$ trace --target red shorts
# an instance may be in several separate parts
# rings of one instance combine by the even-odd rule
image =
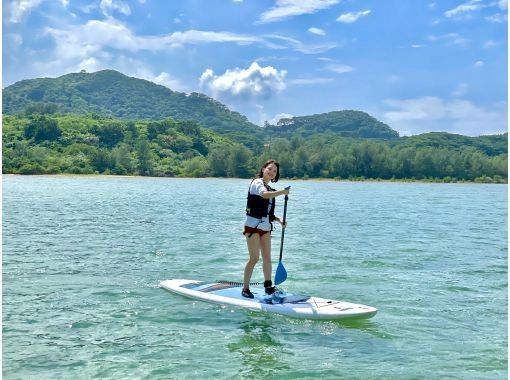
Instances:
[[[256,228],[246,226],[245,225],[243,234],[247,236],[252,234],[255,233],[259,234],[261,237],[267,233],[271,232],[269,231],[267,231]]]

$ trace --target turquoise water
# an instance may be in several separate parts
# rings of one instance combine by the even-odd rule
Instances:
[[[352,322],[305,321],[194,302],[158,288],[159,280],[174,278],[241,281],[247,253],[241,232],[248,180],[217,179],[169,179],[102,177],[41,177],[3,176],[3,375],[5,379],[82,379],[99,378],[122,379],[230,379],[253,378],[296,379],[503,379],[507,377],[507,185],[467,184],[355,183],[344,182],[280,181],[279,186],[292,185],[288,209],[284,261],[289,277],[283,285],[286,290],[377,306],[379,313],[371,320]],[[273,258],[278,257],[280,230],[274,231]],[[262,281],[260,263],[255,270],[253,281]],[[282,214],[282,199],[276,213]]]

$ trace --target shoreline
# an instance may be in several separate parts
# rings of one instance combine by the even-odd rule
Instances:
[[[508,185],[508,180],[505,182],[474,181],[462,180],[452,181],[420,179],[372,179],[362,178],[346,179],[324,178],[293,178],[281,177],[280,179],[291,181],[316,182],[327,182],[350,183],[364,182],[367,183],[407,183],[452,184],[480,184],[503,185]],[[80,174],[70,173],[48,174],[28,174],[2,173],[2,176],[38,177],[71,177],[117,179],[158,179],[165,180],[170,179],[177,180],[181,179],[222,180],[230,180],[234,179],[239,180],[248,180],[253,177],[248,178],[234,177],[182,177],[180,176],[172,177],[129,175],[99,174]]]

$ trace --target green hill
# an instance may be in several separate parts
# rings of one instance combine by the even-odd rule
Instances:
[[[507,154],[508,150],[508,133],[497,135],[492,135],[473,137],[443,132],[430,132],[418,135],[402,137],[398,140],[392,142],[394,146],[401,148],[411,148],[415,149],[427,147],[436,148],[443,148],[452,151],[458,151],[470,148],[473,148],[489,156],[496,156],[502,154]]]
[[[82,72],[69,74],[56,78],[41,78],[21,81],[5,88],[3,92],[3,113],[20,115],[40,112],[47,113],[55,113],[94,114],[126,120],[159,120],[169,117],[177,120],[198,122],[202,126],[232,137],[248,146],[255,146],[257,140],[262,137],[264,131],[239,113],[230,111],[225,105],[203,94],[195,93],[187,94],[173,91],[166,87],[141,79],[130,77],[113,70],[104,70],[93,73]]]
[[[267,130],[272,133],[278,136],[285,137],[292,135],[298,135],[302,137],[307,137],[319,133],[333,133],[343,137],[362,138],[397,139],[400,135],[387,125],[381,122],[364,112],[351,110],[346,110],[342,111],[337,111],[320,114],[282,119],[275,125],[267,125]]]

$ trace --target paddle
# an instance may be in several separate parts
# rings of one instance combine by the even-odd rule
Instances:
[[[275,277],[275,282],[274,280],[275,285],[278,285],[284,282],[287,278],[287,272],[282,262],[283,248],[284,238],[285,232],[285,228],[282,228],[281,239],[280,251],[279,262],[276,270]],[[288,195],[285,195],[284,211],[283,216],[283,224],[285,227],[286,219],[286,213],[287,209]],[[290,188],[290,186],[287,188],[286,189]]]

